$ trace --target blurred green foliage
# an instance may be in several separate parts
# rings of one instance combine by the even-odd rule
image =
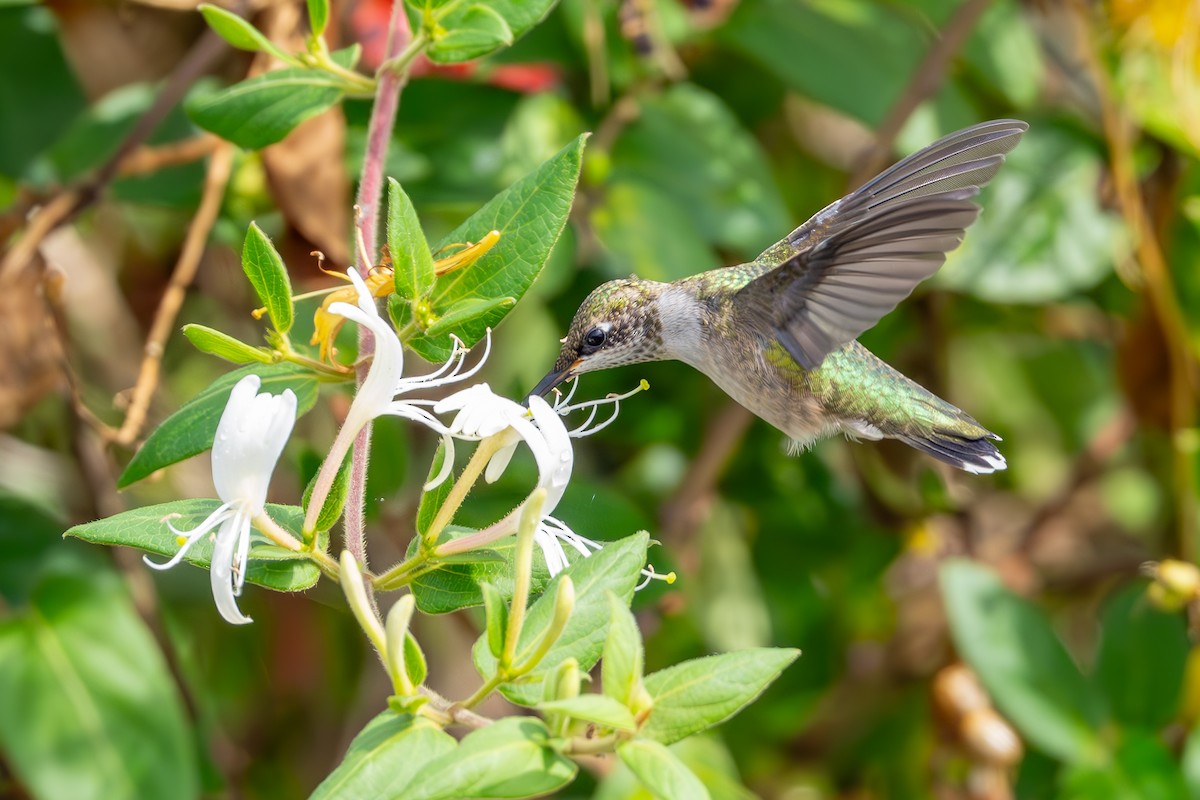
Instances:
[[[684,762],[717,798],[1006,796],[1103,798],[1200,796],[1200,686],[1187,612],[1153,606],[1138,568],[1145,561],[1196,557],[1197,446],[1194,418],[1169,409],[1180,384],[1189,400],[1200,338],[1200,69],[1187,2],[1043,4],[993,0],[888,149],[888,159],[983,118],[1025,118],[1031,131],[981,199],[985,211],[938,277],[862,338],[867,347],[1001,433],[1010,470],[985,479],[946,474],[899,445],[829,441],[791,458],[770,426],[745,420],[706,378],[677,363],[641,365],[583,379],[589,397],[651,381],[612,427],[577,449],[576,477],[557,513],[600,541],[649,530],[655,567],[681,573],[675,586],[654,585],[635,596],[648,676],[685,660],[754,646],[798,647],[804,653],[763,696],[720,730],[664,750],[651,746],[583,772],[562,797],[636,798]],[[546,372],[577,303],[600,281],[630,273],[665,281],[749,258],[844,192],[876,130],[910,87],[926,53],[966,5],[952,0],[748,0],[700,4],[563,0],[539,26],[534,8],[513,46],[471,66],[426,70],[405,89],[386,173],[402,183],[431,242],[480,237],[457,227],[483,204],[592,130],[568,226],[537,283],[499,328],[486,380],[517,397]],[[304,797],[372,735],[391,742],[393,717],[374,717],[387,691],[353,621],[326,584],[301,597],[248,590],[251,631],[220,623],[199,570],[150,578],[134,558],[85,550],[61,532],[114,510],[212,494],[203,470],[181,463],[117,496],[114,489],[176,460],[155,457],[169,424],[136,452],[116,445],[99,454],[62,381],[56,354],[4,350],[0,468],[0,795],[19,797]],[[10,204],[0,229],[9,252],[29,211],[98,171],[153,103],[167,74],[202,28],[174,12],[131,10],[142,39],[112,23],[125,9],[0,4],[0,193]],[[142,350],[112,319],[148,326],[200,194],[205,168],[197,160],[115,180],[67,226],[68,247],[47,260],[67,277],[71,362],[81,396],[102,420],[116,421]],[[297,224],[307,197],[256,152],[239,152],[203,269],[179,317],[226,331],[255,331],[246,316],[257,302],[237,267],[243,232],[254,219],[279,243],[298,292],[329,284],[305,258],[317,246]],[[367,511],[382,564],[404,553],[434,440],[385,421],[376,426]],[[973,748],[966,713],[940,691],[946,665],[962,660],[976,673],[990,704],[1015,730],[1025,752],[1012,768]],[[205,390],[227,367],[172,335],[152,421],[182,409],[217,417]],[[472,679],[470,647],[484,624],[475,610],[416,622],[431,668],[447,693]],[[302,420],[275,482],[279,502],[297,504],[322,455],[305,444],[331,441],[335,419],[323,403]],[[345,138],[309,145],[346,183],[361,165],[370,104],[349,98],[335,115]],[[487,524],[514,507],[534,481],[533,463],[522,462],[467,502],[464,524]],[[4,349],[53,330],[38,293],[4,307]],[[362,0],[333,6],[346,46],[381,32],[389,4]],[[147,139],[152,145],[189,139],[200,129],[176,106]],[[219,83],[208,77],[192,83],[186,105],[200,123]],[[653,50],[641,55],[618,18],[640,8]],[[466,46],[494,50],[506,37],[483,14]],[[447,743],[434,732],[405,729],[431,761]],[[1139,241],[1159,247],[1168,273],[1156,276]],[[293,337],[308,338],[312,306],[299,304]],[[221,79],[246,73],[242,56],[227,54]],[[1123,156],[1136,167],[1131,186],[1110,165]],[[333,88],[310,104],[314,114],[343,95]],[[180,44],[166,59],[148,41]],[[1147,216],[1131,218],[1131,188]]]

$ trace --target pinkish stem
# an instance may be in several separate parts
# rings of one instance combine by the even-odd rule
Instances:
[[[407,73],[384,68],[378,76],[376,93],[367,135],[367,145],[360,178],[357,200],[360,216],[360,231],[372,261],[376,261],[379,211],[384,179],[384,167],[399,103],[400,93],[407,79]],[[365,498],[372,425],[368,422],[355,439],[343,522],[345,546],[364,569],[368,568],[365,546]],[[389,26],[385,63],[403,52],[411,42],[412,34],[402,0],[394,0]],[[359,359],[358,382],[360,386],[366,375],[365,359],[374,353],[374,338],[366,326],[359,326]],[[365,279],[374,263],[360,263],[357,268]]]

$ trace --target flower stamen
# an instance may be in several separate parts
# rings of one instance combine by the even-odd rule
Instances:
[[[579,438],[597,433],[612,424],[619,414],[621,401],[649,389],[649,383],[643,379],[633,390],[620,394],[609,394],[604,398],[571,404],[571,400],[578,386],[579,378],[573,380],[571,388],[565,396],[556,397],[552,409],[561,416],[585,409],[590,409],[589,415],[583,424],[569,431],[569,435],[574,438]],[[613,408],[610,416],[602,422],[592,425],[600,407],[607,404],[612,404]]]

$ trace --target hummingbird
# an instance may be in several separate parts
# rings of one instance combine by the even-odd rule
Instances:
[[[992,179],[1029,126],[1020,120],[1002,119],[979,124],[950,134],[899,162],[819,212],[749,263],[716,269],[668,283],[631,278],[606,282],[588,295],[575,314],[556,363],[531,394],[543,395],[579,374],[646,361],[679,360],[701,371],[736,401],[787,435],[798,449],[834,433],[867,440],[895,439],[970,474],[985,474],[1006,468],[1006,460],[993,443],[1001,439],[970,416],[891,367],[855,341],[944,264],[946,254],[957,247],[981,209],[970,200]]]

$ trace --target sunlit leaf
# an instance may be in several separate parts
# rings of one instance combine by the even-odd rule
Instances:
[[[540,167],[496,196],[444,239],[437,249],[456,243],[479,241],[494,229],[501,233],[499,241],[473,265],[439,278],[430,297],[431,309],[438,315],[446,314],[455,305],[469,299],[521,298],[542,269],[567,220],[579,175],[585,136],[581,136]],[[469,348],[482,337],[488,327],[494,328],[507,312],[507,307],[499,306],[482,316],[464,322],[455,332]],[[430,362],[445,361],[453,348],[447,333],[435,337],[417,335],[408,344]]]
[[[294,313],[291,288],[287,269],[274,245],[257,224],[252,221],[248,228],[242,251],[242,266],[260,301],[265,307],[275,329],[281,333],[286,333],[292,326]]]
[[[665,746],[655,741],[636,739],[620,745],[617,749],[617,754],[624,763],[654,795],[662,800],[708,800],[709,793],[699,779]]]
[[[754,700],[800,655],[800,650],[780,648],[756,648],[686,661],[646,676],[644,686],[654,700],[653,710],[640,735],[667,744],[704,730],[729,718]]]
[[[374,718],[352,741],[343,761],[317,788],[309,800],[360,800],[364,798],[402,798],[416,774],[429,762],[457,748],[455,739],[428,720],[410,715],[400,715],[387,711]]]
[[[296,126],[337,103],[343,96],[344,83],[326,72],[313,69],[290,68],[268,72],[211,94],[191,98],[187,105],[188,115],[200,126],[244,148],[259,149],[282,140]]]
[[[494,798],[519,798],[539,796],[559,789],[575,778],[576,765],[550,748],[548,733],[542,721],[527,717],[507,717],[467,735],[457,748],[426,763],[400,797],[406,800],[456,800],[467,797]]]

